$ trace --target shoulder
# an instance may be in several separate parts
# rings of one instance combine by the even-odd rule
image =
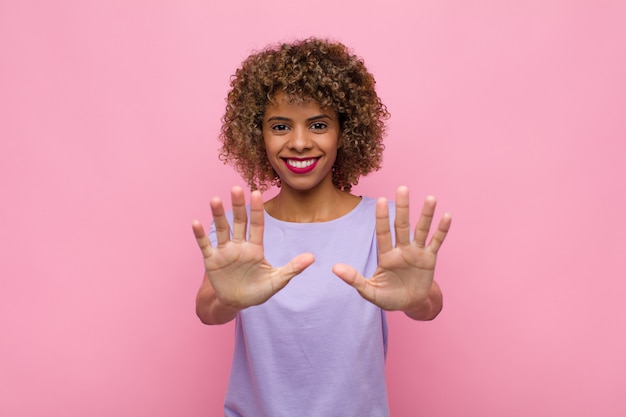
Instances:
[[[379,198],[375,198],[367,196],[361,196],[362,201],[359,206],[363,208],[364,210],[369,211],[373,211],[375,212],[378,199]],[[387,200],[390,215],[395,214],[395,207],[396,209],[395,201],[391,200]]]

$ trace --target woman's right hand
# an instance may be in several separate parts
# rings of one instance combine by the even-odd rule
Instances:
[[[253,191],[250,198],[250,221],[249,234],[247,238],[247,228],[248,222],[243,188],[234,186],[231,191],[233,218],[232,238],[229,224],[226,218],[222,201],[216,197],[211,200],[210,205],[215,225],[217,238],[217,246],[212,246],[200,222],[194,221],[192,225],[193,231],[204,258],[205,277],[200,293],[206,285],[212,286],[204,291],[214,296],[224,308],[236,311],[255,305],[262,304],[280,290],[296,275],[300,273],[314,262],[314,256],[308,252],[298,255],[283,267],[275,268],[265,259],[263,243],[264,225],[264,211],[262,197],[260,191]],[[199,292],[198,302],[203,302]]]

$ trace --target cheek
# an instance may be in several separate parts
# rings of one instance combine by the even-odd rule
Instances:
[[[275,146],[272,145],[274,144],[270,141],[265,141],[265,139],[263,143],[264,147],[264,151],[269,158],[272,154],[276,152]]]
[[[264,145],[264,150],[266,158],[269,162],[270,165],[276,170],[278,166],[278,165],[281,161],[276,158],[277,150],[272,147],[272,143],[265,142]]]
[[[266,154],[269,158],[269,156],[272,150],[272,145],[271,141],[266,140],[264,135],[262,138],[263,149]]]
[[[340,149],[343,145],[344,140],[343,139],[343,135],[341,134],[339,134],[337,141],[337,149]]]

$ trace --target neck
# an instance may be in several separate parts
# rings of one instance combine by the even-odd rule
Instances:
[[[272,199],[265,203],[265,210],[273,217],[283,221],[302,223],[309,223],[330,221],[340,217],[351,211],[359,203],[360,198],[349,193],[332,187],[318,190],[310,190],[303,192],[287,188],[281,188],[280,192]]]

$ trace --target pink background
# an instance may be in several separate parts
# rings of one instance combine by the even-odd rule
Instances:
[[[626,255],[626,174],[626,4],[618,1],[321,1],[310,3],[281,1],[21,1],[0,1],[0,416],[220,416],[231,355],[233,326],[205,327],[194,316],[194,297],[202,275],[201,260],[189,227],[193,217],[209,222],[208,202],[242,180],[216,159],[217,135],[230,75],[249,52],[275,41],[317,35],[344,41],[365,59],[392,114],[383,170],[361,181],[357,193],[392,198],[396,185],[409,185],[415,208],[431,192],[454,217],[452,233],[441,253],[438,278],[445,295],[445,310],[435,322],[417,324],[398,314],[390,314],[389,395],[393,416],[617,417],[626,415]]]

